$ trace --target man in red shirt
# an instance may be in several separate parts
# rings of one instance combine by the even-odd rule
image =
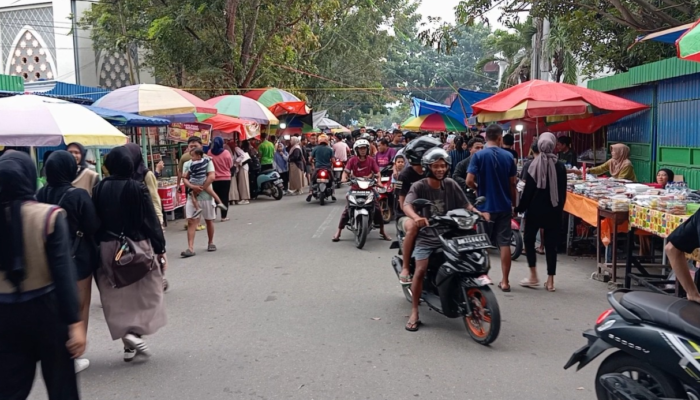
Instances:
[[[379,166],[374,158],[368,156],[370,149],[370,144],[368,140],[360,139],[354,143],[353,149],[356,155],[351,158],[347,163],[344,170],[342,180],[344,182],[348,180],[348,175],[358,178],[370,178],[374,177],[377,181],[377,185],[381,185],[381,179]],[[383,218],[377,201],[375,199],[375,224],[380,227],[380,236],[385,240],[392,240],[385,232],[384,227]],[[342,232],[349,220],[348,208],[347,204],[342,214],[338,229],[332,240],[334,242],[338,242]]]

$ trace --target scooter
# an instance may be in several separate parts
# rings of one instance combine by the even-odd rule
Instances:
[[[356,246],[358,249],[362,249],[366,241],[368,233],[374,228],[374,224],[371,222],[375,212],[375,190],[372,188],[377,184],[375,179],[356,178],[351,180],[351,187],[346,196],[348,203],[348,207],[349,219],[346,228],[354,233]]]
[[[284,192],[284,188],[283,181],[279,173],[273,170],[267,170],[269,171],[264,171],[259,174],[256,179],[250,179],[251,187],[251,198],[255,199],[261,194],[272,197],[276,200],[280,200],[283,196]]]
[[[344,164],[343,162],[339,160],[335,160],[333,164],[333,175],[335,182],[336,187],[337,189],[341,188],[342,184],[342,176],[344,169]]]
[[[595,328],[586,331],[582,334],[589,342],[574,353],[563,368],[567,369],[577,364],[578,371],[609,349],[616,350],[604,359],[597,370],[595,388],[598,399],[611,399],[606,388],[600,381],[601,376],[611,373],[620,373],[632,379],[656,396],[663,398],[700,399],[700,304],[672,296],[650,292],[620,289],[608,294],[608,301],[613,308],[601,313],[595,324]]]
[[[391,185],[391,176],[393,173],[393,164],[389,164],[380,171],[382,187],[378,187],[377,191],[379,194],[379,203],[382,214],[383,221],[385,224],[390,223],[394,216],[394,204],[393,185]]]
[[[607,374],[600,377],[599,382],[605,388],[609,394],[608,398],[618,400],[663,400],[641,385],[636,381],[622,374],[612,373],[614,374]]]
[[[334,193],[333,187],[330,183],[331,172],[327,169],[323,168],[319,168],[315,173],[315,182],[311,188],[311,194],[314,198],[318,199],[321,206],[325,204],[327,198],[332,198]]]
[[[491,243],[487,234],[477,232],[476,225],[483,221],[478,214],[462,209],[449,211],[446,216],[434,216],[429,219],[430,225],[422,229],[435,229],[442,246],[431,255],[420,298],[432,309],[450,318],[461,318],[471,338],[482,345],[488,345],[497,339],[500,331],[501,319],[499,306],[495,295],[489,286],[493,284],[487,274],[490,268],[490,263],[487,249],[494,248]],[[398,241],[393,242],[391,248],[399,248],[399,256],[392,257],[392,266],[398,278],[402,268],[403,235],[399,234]],[[433,203],[424,199],[419,199],[411,203],[417,211],[429,207],[434,207]],[[408,285],[401,285],[405,296],[410,303],[414,295]],[[411,257],[410,266],[412,275],[415,268],[415,260]],[[476,204],[483,202],[481,198]]]

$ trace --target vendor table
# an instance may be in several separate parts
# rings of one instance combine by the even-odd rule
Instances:
[[[170,221],[174,220],[174,211],[182,207],[186,204],[187,197],[184,185],[181,184],[179,193],[176,185],[163,186],[158,188],[158,193],[161,199],[162,205],[164,212],[169,214],[168,219]]]

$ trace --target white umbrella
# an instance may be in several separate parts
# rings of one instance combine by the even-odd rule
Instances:
[[[32,95],[20,95],[0,99],[0,131],[0,145],[9,146],[57,146],[63,143],[78,142],[85,146],[100,147],[113,147],[126,144],[128,140],[126,136],[108,122],[95,113],[80,105],[52,98]]]
[[[337,122],[329,118],[322,118],[321,121],[314,127],[321,129],[337,129],[344,128],[344,126]]]

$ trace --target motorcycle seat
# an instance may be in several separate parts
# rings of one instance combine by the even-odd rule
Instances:
[[[633,291],[623,295],[620,300],[620,304],[638,316],[644,321],[685,333],[700,339],[700,304],[683,299],[667,295],[657,293],[642,291]]]

